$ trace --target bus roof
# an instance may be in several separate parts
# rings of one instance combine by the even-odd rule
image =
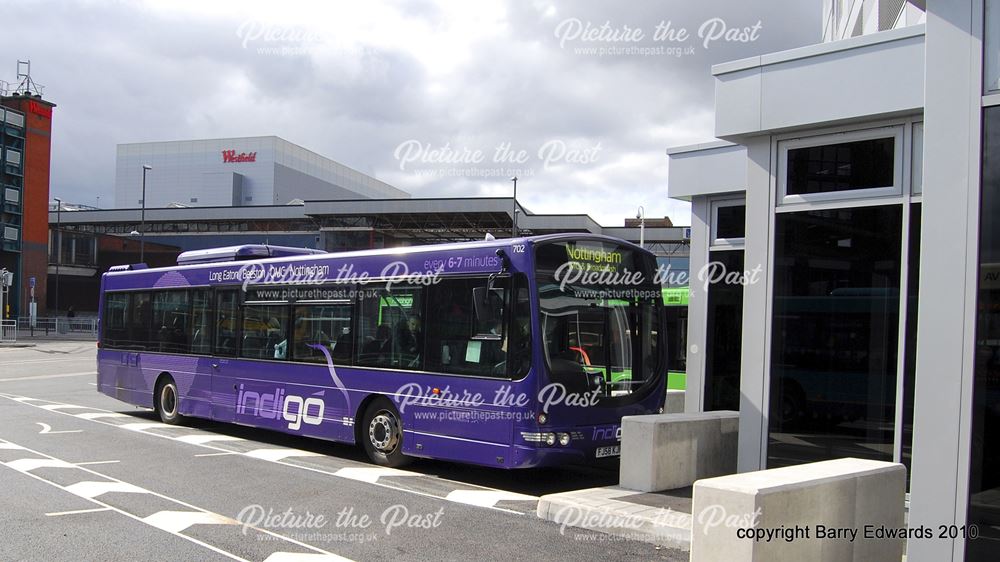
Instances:
[[[292,263],[317,259],[344,258],[393,255],[398,256],[439,251],[492,248],[506,248],[519,244],[531,245],[562,240],[601,240],[627,246],[648,253],[648,251],[628,241],[604,235],[587,233],[559,233],[525,237],[489,239],[485,240],[401,247],[358,250],[343,252],[326,252],[302,248],[304,255],[288,255],[263,257],[229,261],[199,261],[158,268],[145,269],[144,264],[134,264],[127,270],[104,273],[107,275],[124,275],[140,273],[154,273],[158,271],[194,269],[238,263],[242,265],[259,263],[263,264],[279,262],[284,263]],[[205,253],[231,251],[242,246],[200,250]]]
[[[177,265],[188,265],[192,264],[228,262],[253,259],[261,259],[271,257],[283,257],[305,255],[327,254],[323,250],[304,248],[281,246],[253,244],[186,251],[180,254],[177,259]]]

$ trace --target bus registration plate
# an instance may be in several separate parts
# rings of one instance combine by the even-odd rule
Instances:
[[[620,448],[619,444],[614,446],[610,446],[598,447],[596,450],[596,458],[610,457],[615,456],[620,456]]]

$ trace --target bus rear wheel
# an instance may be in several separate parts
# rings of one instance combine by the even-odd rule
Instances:
[[[360,434],[363,447],[367,455],[372,462],[381,466],[392,467],[399,467],[409,463],[411,459],[402,453],[403,436],[400,416],[390,401],[384,398],[378,398],[367,407],[364,414]]]
[[[156,389],[154,400],[154,404],[155,410],[162,422],[171,425],[178,425],[182,423],[184,417],[179,414],[179,396],[175,382],[169,375],[165,375],[160,381]]]

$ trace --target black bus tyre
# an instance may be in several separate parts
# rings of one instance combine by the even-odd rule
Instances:
[[[360,430],[360,440],[367,455],[373,463],[382,466],[396,468],[407,464],[413,460],[402,453],[403,440],[402,423],[398,412],[388,399],[381,397],[376,399],[366,408]]]
[[[160,419],[163,423],[171,425],[180,425],[184,418],[179,413],[179,404],[180,400],[175,381],[169,375],[165,375],[158,383],[154,397],[154,408]]]

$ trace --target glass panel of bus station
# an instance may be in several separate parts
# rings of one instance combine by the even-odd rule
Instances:
[[[719,282],[708,285],[707,325],[704,410],[739,410],[742,338],[743,284]],[[718,250],[709,253],[709,262],[730,272],[744,271],[744,250]]]
[[[1000,552],[1000,107],[991,107],[984,110],[983,123],[983,154],[979,254],[975,365],[974,370],[972,426],[968,508],[968,523],[978,525],[981,536],[966,543],[966,561],[997,560]]]
[[[868,207],[779,213],[776,218],[769,417],[768,468],[846,457],[893,460],[899,323],[902,220],[902,204]]]

